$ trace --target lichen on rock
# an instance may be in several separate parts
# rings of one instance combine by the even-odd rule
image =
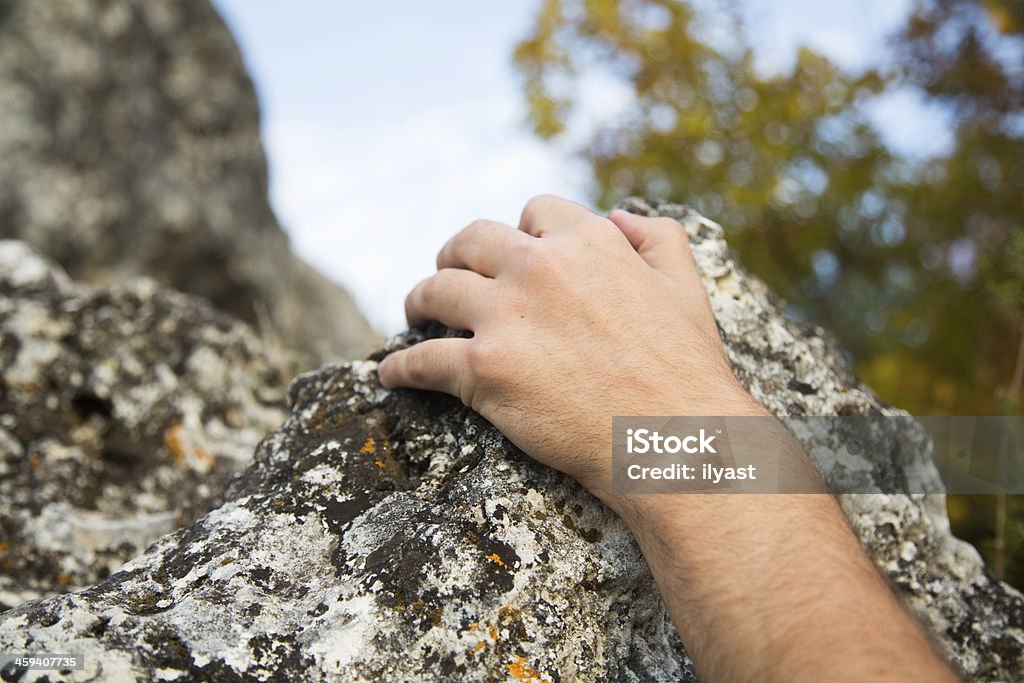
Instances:
[[[380,388],[375,372],[377,355],[370,360],[326,367],[295,379],[290,390],[290,413],[282,426],[261,441],[253,463],[226,488],[223,504],[189,526],[168,534],[109,578],[81,592],[28,602],[0,615],[0,649],[84,652],[93,670],[108,679],[343,680],[530,680],[634,681],[695,680],[694,668],[676,634],[642,557],[624,523],[571,480],[523,455],[482,418],[447,395]],[[1022,595],[993,578],[974,549],[951,536],[938,477],[929,495],[883,493],[843,496],[840,503],[871,556],[950,658],[977,680],[1015,680],[1024,673]],[[627,209],[678,218],[687,230],[735,373],[756,398],[778,415],[899,414],[855,379],[838,347],[820,330],[785,318],[782,305],[735,262],[720,227],[683,207],[630,200]],[[866,445],[864,458],[884,460],[890,438],[918,445],[914,462],[896,463],[929,477],[930,445],[911,421],[893,421],[902,431]],[[813,458],[826,435],[809,432],[799,436]],[[393,339],[383,353],[423,337],[414,331]],[[826,478],[843,476],[844,463],[819,463]]]
[[[151,281],[133,281],[102,291],[74,283],[61,270],[19,241],[0,241],[0,531],[0,609],[43,595],[85,587],[103,579],[163,535],[213,508],[229,476],[248,465],[257,442],[284,419],[284,383],[279,360],[247,327],[196,299],[157,288]]]

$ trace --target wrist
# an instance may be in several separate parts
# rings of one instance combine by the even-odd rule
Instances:
[[[759,404],[730,374],[724,381],[708,383],[715,387],[713,396],[697,397],[693,386],[680,381],[667,388],[664,383],[655,391],[644,392],[645,397],[641,403],[634,403],[628,408],[621,408],[614,414],[653,417],[691,416],[696,417],[733,417],[770,418],[772,423],[778,424],[778,430],[788,439],[790,435],[763,405]],[[622,494],[614,492],[612,484],[612,435],[610,420],[594,430],[601,437],[590,442],[592,452],[580,454],[579,461],[597,463],[599,467],[576,478],[582,485],[632,525],[634,518],[639,522],[663,512],[663,503],[674,496],[667,494]],[[684,497],[701,497],[697,494],[685,494]],[[794,449],[802,454],[800,447]],[[790,450],[788,443],[784,448]]]

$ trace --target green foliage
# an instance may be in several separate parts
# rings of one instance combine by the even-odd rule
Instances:
[[[850,74],[811,49],[801,49],[792,67],[781,74],[760,71],[742,20],[722,5],[672,0],[543,0],[533,31],[515,51],[534,130],[540,137],[581,140],[577,152],[592,170],[594,202],[604,209],[631,193],[686,202],[723,224],[748,267],[788,299],[794,312],[834,331],[854,358],[859,374],[885,398],[918,414],[988,414],[1021,410],[1017,360],[1024,324],[1024,4],[1018,0],[919,0],[888,51],[868,71]],[[909,89],[949,114],[953,150],[939,158],[907,159],[888,148],[865,111],[877,96]],[[628,86],[628,100],[614,121],[579,106],[580,94],[599,72]],[[1011,500],[1010,510],[1024,512],[1024,503]],[[1017,581],[1024,581],[1024,565],[1016,565]]]

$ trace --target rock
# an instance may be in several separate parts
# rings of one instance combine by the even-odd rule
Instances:
[[[618,518],[569,479],[530,460],[477,415],[447,396],[407,391],[386,392],[376,380],[374,359],[324,368],[296,379],[290,390],[291,411],[283,426],[260,443],[254,464],[228,486],[224,504],[190,526],[169,534],[109,578],[79,593],[29,602],[0,615],[0,651],[84,652],[89,666],[82,678],[174,680],[504,680],[660,681],[694,679],[694,673],[633,538]],[[847,496],[841,502],[870,554],[949,656],[978,680],[1019,680],[1024,674],[1022,596],[994,579],[973,548],[951,537],[941,492],[915,495],[878,494]],[[719,226],[677,205],[652,206],[635,200],[626,205],[633,211],[674,216],[685,224],[737,377],[770,409],[781,414],[899,414],[856,381],[838,348],[820,330],[787,320],[778,301],[734,261]],[[864,445],[865,458],[883,460],[893,439],[920,444],[920,460],[927,460],[930,446],[915,423],[892,421],[901,431]],[[807,432],[802,440],[813,456],[822,436]],[[422,338],[411,332],[393,341],[389,349]],[[825,476],[843,476],[839,462]]]
[[[221,308],[307,355],[306,363],[360,357],[369,351],[377,339],[346,291],[321,275],[293,254],[268,202],[266,163],[260,141],[257,97],[233,38],[208,0],[112,0],[104,3],[81,0],[5,0],[0,6],[0,230],[0,236],[24,240],[60,263],[73,277],[104,285],[132,275],[150,276],[165,286],[208,298]]]
[[[137,281],[103,291],[73,284],[62,271],[20,242],[0,240],[0,591],[0,610],[39,596],[88,586],[105,578],[156,539],[214,508],[229,476],[250,464],[256,443],[283,420],[285,394],[281,363],[244,325],[194,298],[156,288],[152,281]]]

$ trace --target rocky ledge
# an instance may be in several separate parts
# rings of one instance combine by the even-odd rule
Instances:
[[[166,535],[116,573],[87,590],[28,602],[0,615],[0,650],[84,653],[87,668],[72,674],[85,680],[100,675],[106,680],[463,680],[636,681],[695,680],[693,667],[677,637],[637,547],[621,521],[569,479],[528,459],[481,418],[447,396],[404,391],[386,392],[376,382],[375,360],[332,366],[301,376],[290,386],[290,415],[257,449],[254,462],[229,484],[218,507],[190,525]],[[947,654],[973,679],[1018,681],[1024,674],[1024,601],[1019,593],[996,580],[973,548],[952,537],[926,437],[912,422],[893,421],[895,431],[866,444],[860,457],[871,463],[887,462],[894,441],[918,445],[912,462],[894,463],[927,478],[924,495],[879,493],[843,496],[842,507],[876,563]],[[781,305],[734,261],[720,227],[682,207],[630,201],[629,210],[675,216],[687,230],[736,374],[758,399],[779,415],[900,415],[855,379],[838,348],[821,330],[785,319]],[[802,434],[803,443],[829,480],[865,463],[823,460],[822,435]],[[392,348],[421,338],[411,333],[392,341]]]

